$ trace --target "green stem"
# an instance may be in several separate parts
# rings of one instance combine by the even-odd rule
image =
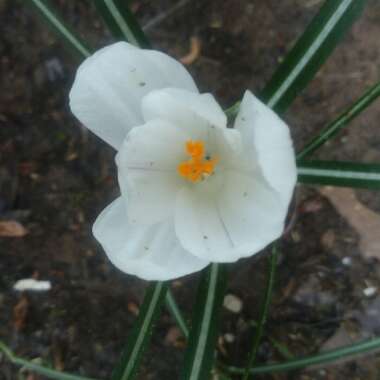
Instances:
[[[380,337],[361,342],[334,350],[327,351],[319,354],[298,359],[291,360],[283,363],[263,365],[250,369],[250,374],[260,374],[287,371],[303,368],[313,365],[323,364],[351,356],[362,354],[366,352],[372,351],[380,349]],[[245,369],[231,366],[224,366],[223,368],[231,374],[241,374],[245,373]]]
[[[279,342],[275,339],[270,336],[267,336],[268,339],[273,346],[279,353],[285,359],[289,360],[294,359],[294,356],[286,346]],[[254,320],[251,320],[250,323],[255,329],[258,327],[258,323]]]
[[[97,379],[76,375],[70,374],[58,371],[32,362],[21,358],[16,356],[4,343],[0,341],[0,350],[10,362],[14,364],[36,372],[40,374],[53,379],[62,380],[95,380]]]
[[[189,335],[189,329],[185,320],[181,313],[181,312],[173,296],[172,292],[169,289],[166,295],[166,305],[169,311],[177,323],[178,326],[182,332],[186,339]]]
[[[179,379],[186,380],[192,380],[209,379],[211,370],[213,366],[215,358],[215,348],[218,336],[218,324],[225,291],[227,273],[225,265],[221,264],[213,263],[203,271],[198,288],[192,321],[192,326],[190,332],[181,375]]]
[[[60,18],[50,5],[47,0],[31,0],[31,4],[33,4],[36,9],[58,34],[62,36],[69,46],[71,46],[76,53],[83,57],[87,57],[91,54],[89,49],[87,47],[65,24]]]
[[[318,185],[339,186],[355,188],[380,189],[380,164],[356,163],[357,162],[337,161],[305,160],[305,161],[297,161],[298,183],[314,185]]]
[[[167,282],[152,282],[147,289],[145,293],[143,303],[140,309],[138,316],[128,337],[126,346],[117,366],[116,366],[112,375],[112,380],[131,380],[135,378],[144,353],[149,343],[155,323],[160,314],[162,304],[163,304],[168,287]]]
[[[239,101],[235,103],[230,107],[228,108],[224,111],[228,119],[232,120],[237,114],[238,114],[241,102],[242,101]]]
[[[114,37],[119,40],[125,40],[136,46],[144,48],[148,48],[151,46],[149,41],[132,12],[130,11],[129,6],[125,0],[96,0],[95,5]]]
[[[380,80],[379,82],[366,91],[358,100],[354,103],[343,113],[336,119],[332,122],[324,129],[320,132],[318,136],[311,140],[297,156],[297,159],[300,160],[309,155],[315,151],[331,138],[334,136],[353,119],[357,116],[366,108],[376,99],[380,96]]]
[[[276,244],[274,244],[271,255],[270,260],[269,274],[265,296],[262,308],[260,320],[258,322],[257,330],[254,339],[252,351],[251,351],[248,363],[244,373],[243,380],[247,380],[251,374],[250,369],[255,363],[260,342],[263,332],[264,326],[266,322],[273,291],[275,276],[278,253]]]

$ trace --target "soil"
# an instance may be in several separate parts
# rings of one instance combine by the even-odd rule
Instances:
[[[118,193],[114,161],[114,151],[78,124],[68,109],[68,92],[80,60],[67,49],[24,1],[0,0],[0,79],[0,221],[18,221],[29,232],[20,237],[0,237],[0,336],[18,355],[51,365],[58,369],[101,379],[108,379],[126,341],[147,283],[118,271],[111,265],[91,234],[91,226],[96,216]],[[295,225],[283,238],[274,297],[258,359],[259,363],[286,360],[274,342],[279,342],[294,356],[305,355],[336,347],[380,334],[380,252],[369,255],[363,252],[360,233],[325,193],[314,187],[298,187]],[[189,67],[201,90],[213,92],[223,106],[229,106],[239,99],[247,87],[257,94],[323,2],[318,0],[191,0],[132,1],[133,8],[156,48],[179,58],[188,54],[191,37],[197,37],[201,43],[201,53]],[[378,80],[380,73],[380,2],[370,0],[363,15],[312,82],[284,116],[290,126],[297,150],[366,89]],[[225,363],[243,366],[253,333],[252,321],[257,319],[262,296],[268,255],[262,254],[255,259],[242,260],[230,267],[228,291],[243,302],[242,310],[236,314],[224,308],[219,343],[219,356]],[[315,155],[320,158],[380,162],[380,103],[376,102],[341,134]],[[139,374],[140,380],[157,379],[173,380],[178,378],[185,347],[169,314],[164,311],[152,337],[152,341]],[[380,374],[380,357],[375,353],[358,359],[287,373],[257,376],[258,379],[294,380],[339,379],[378,379]],[[56,0],[55,4],[66,21],[96,49],[113,41],[89,0],[72,1]],[[184,313],[190,317],[198,274],[174,281],[172,288]],[[46,292],[20,293],[12,290],[16,280],[31,277],[52,282],[52,289]],[[19,369],[0,357],[0,380],[44,378]],[[380,209],[378,192],[356,191],[352,207],[365,206],[377,213]],[[165,14],[179,2],[177,11]]]

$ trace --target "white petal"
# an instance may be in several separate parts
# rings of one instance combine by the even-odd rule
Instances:
[[[285,123],[268,107],[261,102],[250,92],[246,91],[241,104],[239,113],[236,119],[234,127],[241,132],[246,149],[252,160],[257,162],[266,180],[280,195],[284,206],[287,207],[291,199],[296,181],[297,176],[294,151],[290,134],[289,129]]]
[[[159,51],[151,50],[143,50],[143,53],[146,58],[151,61],[154,66],[159,70],[163,80],[169,84],[165,87],[174,87],[180,89],[184,89],[195,93],[199,92],[191,76],[182,64],[181,64],[176,60],[169,56]]]
[[[211,94],[199,94],[180,89],[168,88],[160,90],[153,91],[143,98],[142,108],[145,121],[157,118],[160,118],[169,121],[178,127],[197,133],[202,129],[210,125],[221,128],[225,128],[227,123],[226,117],[223,111]],[[193,136],[195,139],[197,136]]]
[[[172,58],[160,52],[138,49],[125,42],[119,42],[100,50],[84,61],[78,69],[74,83],[70,93],[70,106],[73,113],[86,127],[114,147],[117,150],[130,128],[143,123],[141,108],[141,100],[150,91],[166,87],[178,87],[197,92],[193,79],[183,66]]]
[[[118,169],[119,182],[123,196],[128,199],[128,212],[131,223],[153,224],[161,221],[173,215],[174,201],[177,192],[184,184],[184,180],[177,174],[177,167],[179,163],[187,159],[185,152],[185,144],[187,137],[182,131],[168,123],[158,120],[153,120],[143,125],[132,129],[126,138],[116,157]]]
[[[281,235],[284,223],[285,212],[277,193],[266,184],[264,178],[256,178],[233,172],[225,172],[225,184],[219,194],[208,194],[186,188],[181,190],[177,198],[176,207],[175,225],[178,238],[185,249],[198,257],[215,262],[231,262],[243,257],[249,256],[256,253]]]
[[[234,244],[238,247],[249,247],[248,251],[243,252],[243,256],[249,256],[257,252],[282,235],[287,209],[282,207],[281,200],[278,193],[274,191],[264,178],[257,173],[251,176],[232,171],[226,172],[226,180],[222,191],[219,195],[217,202],[221,218],[224,222],[226,230],[228,231]]]
[[[175,235],[173,223],[167,222],[147,227],[138,227],[128,224],[127,212],[123,198],[118,198],[107,207],[98,217],[93,227],[93,233],[96,238],[103,247],[108,257],[113,264],[123,272],[135,275],[146,280],[164,281],[180,277],[201,270],[210,262],[199,259],[185,251],[179,243]]]

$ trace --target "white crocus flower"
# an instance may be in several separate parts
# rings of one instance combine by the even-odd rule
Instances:
[[[180,63],[158,51],[138,49],[127,43],[121,42],[102,49],[84,61],[78,70],[70,96],[71,110],[82,123],[118,151],[116,158],[121,195],[100,214],[93,227],[93,232],[112,262],[121,270],[148,280],[169,280],[200,270],[212,262],[230,262],[255,254],[281,235],[296,179],[295,159],[288,126],[247,90],[244,96],[233,129],[227,127],[226,116],[212,95],[199,93],[190,75]]]

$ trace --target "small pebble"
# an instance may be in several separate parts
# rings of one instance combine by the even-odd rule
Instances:
[[[14,284],[13,289],[17,291],[47,291],[51,289],[51,285],[50,281],[39,281],[32,278],[28,278],[30,279],[23,279],[18,281]]]
[[[352,259],[349,257],[344,257],[342,260],[342,264],[346,266],[351,266],[352,262]]]
[[[366,297],[370,297],[374,295],[377,291],[377,288],[375,287],[368,287],[364,289],[363,288],[363,293]]]
[[[239,313],[242,309],[242,301],[236,296],[231,294],[227,294],[224,299],[223,306],[228,310],[234,313]]]
[[[301,237],[298,231],[292,231],[291,234],[291,236],[294,242],[297,243],[301,241]]]
[[[233,343],[235,341],[235,337],[234,335],[230,333],[226,333],[225,335],[224,333],[224,340],[228,343]]]

